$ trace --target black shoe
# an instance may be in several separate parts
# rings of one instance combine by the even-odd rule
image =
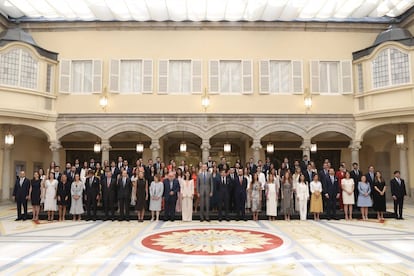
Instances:
[[[221,222],[222,220],[222,218],[219,218],[218,221]]]
[[[248,219],[246,218],[242,219],[245,221],[248,221]]]
[[[404,220],[404,218],[403,217],[399,217],[400,220]]]
[[[15,221],[19,221],[23,219],[21,218],[16,218]]]
[[[200,222],[203,222],[204,220],[205,219],[200,219]]]
[[[210,219],[208,218],[205,220],[208,222],[210,222]]]
[[[225,219],[227,220],[225,221],[230,222],[230,219],[228,218]]]

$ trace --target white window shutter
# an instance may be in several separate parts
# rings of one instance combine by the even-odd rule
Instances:
[[[310,70],[311,76],[311,92],[314,93],[320,93],[320,77],[319,66],[319,62],[318,60],[314,60],[312,61],[311,62]]]
[[[143,72],[142,79],[142,92],[145,93],[149,93],[149,94],[153,93],[153,61],[151,60],[143,60],[142,62],[143,66],[142,71]]]
[[[259,66],[259,74],[260,78],[259,87],[260,85],[259,90],[261,94],[268,94],[270,91],[270,61],[268,60],[261,60]]]
[[[60,63],[60,72],[59,91],[62,93],[68,93],[70,92],[71,74],[71,61],[69,60],[61,60]]]
[[[341,76],[342,92],[343,94],[347,94],[352,93],[352,65],[350,60],[345,60],[340,62],[341,66],[340,71],[341,69]]]
[[[102,91],[102,61],[100,60],[93,60],[93,84],[92,93],[101,93]]]
[[[242,63],[242,93],[245,94],[252,94],[253,92],[253,64],[252,60],[243,60]]]
[[[220,83],[219,79],[220,71],[219,60],[210,60],[209,63],[209,93],[219,93],[220,89],[220,87],[219,83]]]
[[[116,59],[112,59],[110,62],[110,75],[109,90],[110,92],[119,93],[120,91],[120,60]]]
[[[292,64],[292,92],[296,94],[300,94],[303,93],[303,68],[302,61],[297,60],[293,60],[291,64]]]
[[[161,60],[159,61],[158,72],[158,94],[166,94],[168,91],[168,72],[169,64],[168,60]]]
[[[192,60],[191,64],[192,72],[192,93],[194,94],[198,94],[202,93],[202,61],[200,60]]]

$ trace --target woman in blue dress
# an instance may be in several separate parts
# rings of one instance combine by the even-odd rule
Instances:
[[[365,176],[361,176],[361,180],[358,184],[358,188],[359,194],[357,202],[357,206],[361,208],[362,219],[364,220],[368,220],[368,207],[372,206],[371,194],[371,190],[370,185],[367,181]]]

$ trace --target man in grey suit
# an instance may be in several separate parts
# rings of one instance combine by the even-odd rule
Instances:
[[[209,216],[209,207],[210,197],[212,197],[213,193],[213,180],[212,176],[207,170],[207,165],[203,164],[201,172],[198,174],[197,181],[197,186],[198,196],[200,199],[200,221],[203,222],[205,217],[206,221],[210,221]]]

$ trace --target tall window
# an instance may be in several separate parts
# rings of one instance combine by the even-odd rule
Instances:
[[[363,68],[362,63],[359,63],[357,66],[358,82],[358,92],[362,93],[364,91],[363,76]]]
[[[209,89],[210,93],[225,93],[236,94],[243,93],[247,94],[253,92],[252,65],[252,60],[211,60],[209,68]]]
[[[60,60],[60,92],[66,93],[70,92],[77,93],[100,93],[102,89],[102,62],[99,60]]]
[[[51,64],[47,64],[46,87],[46,92],[52,92],[53,90],[53,77],[52,77],[54,69],[52,65]]]
[[[316,93],[339,94],[352,93],[352,80],[351,61],[347,60],[343,61],[311,61],[311,82],[312,92]]]
[[[373,87],[378,88],[396,85],[410,83],[410,68],[409,55],[395,48],[388,48],[380,52],[377,56],[372,62]]]
[[[124,59],[120,60],[111,60],[110,71],[110,92],[129,93],[142,93],[146,92],[151,93],[152,91],[152,74],[153,76],[152,60],[130,59]]]
[[[31,53],[23,49],[14,49],[0,56],[0,84],[25,88],[32,89],[37,89],[38,73],[38,61],[32,57]]]
[[[158,67],[158,93],[185,94],[198,93],[202,93],[202,62],[199,60],[160,60]]]
[[[302,61],[276,60],[261,60],[260,63],[260,92],[263,93],[303,93],[302,74]]]

